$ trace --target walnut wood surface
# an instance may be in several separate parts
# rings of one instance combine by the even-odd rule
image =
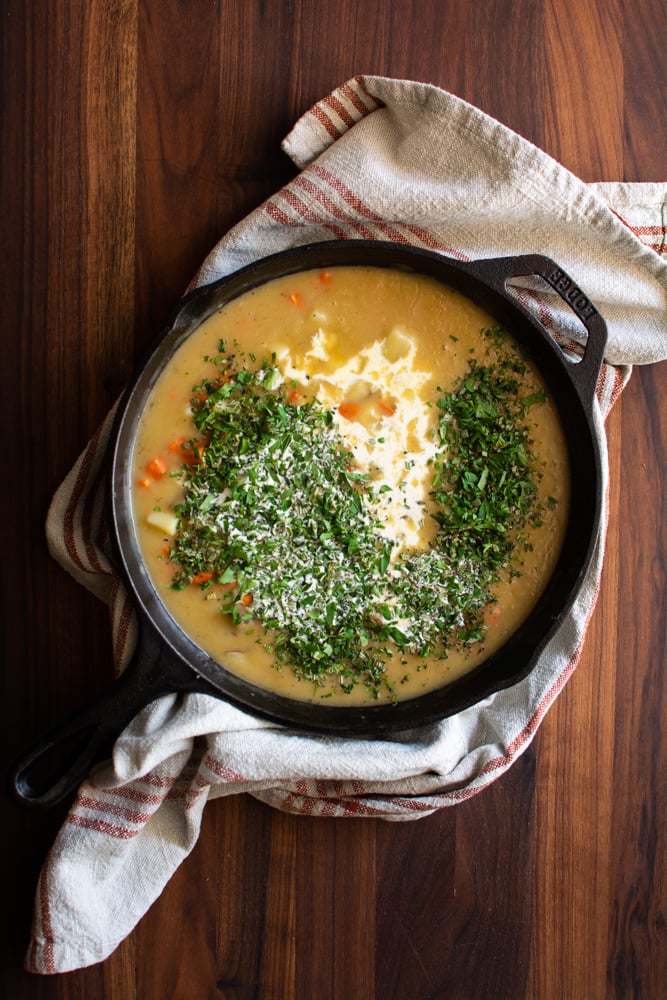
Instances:
[[[664,0],[342,0],[329,4],[305,0],[86,0],[2,1],[2,417],[2,585],[5,746],[7,759],[109,683],[112,667],[106,610],[49,559],[42,524],[51,496],[203,258],[220,235],[293,174],[278,144],[303,110],[360,71],[427,80],[470,100],[545,149],[585,180],[661,181],[665,172]],[[535,1000],[663,997],[667,980],[665,577],[667,413],[663,365],[638,370],[608,420],[611,518],[602,590],[580,665],[531,745],[504,777],[467,803],[413,823],[292,818],[243,797],[208,804],[199,843],[136,930],[104,964],[44,979],[21,971],[38,871],[64,815],[64,807],[38,817],[3,801],[3,995],[10,1000],[202,1000],[206,998],[317,1000]]]

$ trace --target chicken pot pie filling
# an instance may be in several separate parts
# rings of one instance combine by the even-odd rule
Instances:
[[[133,457],[133,503],[140,547],[156,589],[171,615],[190,637],[223,666],[262,687],[295,698],[338,704],[392,702],[443,686],[482,663],[518,628],[542,593],[560,552],[569,505],[567,452],[558,416],[540,375],[509,334],[467,298],[431,278],[382,268],[352,266],[310,271],[275,279],[231,301],[197,328],[168,361],[152,391],[138,432]]]

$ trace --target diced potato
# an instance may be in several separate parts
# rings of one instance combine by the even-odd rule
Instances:
[[[398,327],[394,327],[386,338],[382,346],[382,351],[386,359],[391,362],[395,362],[408,356],[413,345],[413,342],[409,335]]]
[[[178,518],[171,513],[160,511],[151,511],[147,516],[146,520],[148,524],[165,534],[173,537],[176,533],[178,522]]]
[[[372,389],[371,384],[363,380],[358,380],[349,388],[346,394],[346,399],[350,402],[359,402],[366,399],[371,395]]]

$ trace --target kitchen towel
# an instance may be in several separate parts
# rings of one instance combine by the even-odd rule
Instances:
[[[528,678],[480,705],[417,732],[368,740],[305,735],[258,719],[221,700],[203,695],[163,696],[144,709],[116,741],[112,760],[97,767],[80,789],[43,867],[37,889],[32,940],[26,958],[27,969],[42,974],[62,972],[102,961],[130,933],[197,841],[204,806],[209,799],[244,792],[278,809],[305,815],[413,820],[468,799],[504,773],[531,742],[543,718],[575,668],[595,602],[602,567],[607,513],[605,500],[599,545],[575,604]],[[298,175],[223,237],[203,263],[190,287],[208,283],[272,252],[312,241],[352,238],[393,240],[466,260],[539,251],[555,259],[587,293],[608,323],[609,339],[593,412],[606,467],[604,418],[629,378],[632,366],[667,358],[667,262],[665,258],[667,184],[586,184],[527,141],[461,99],[428,84],[369,76],[353,78],[316,104],[296,124],[282,145],[299,170]],[[114,650],[119,671],[128,662],[135,640],[133,613],[108,552],[102,498],[106,448],[111,426],[111,414],[55,495],[46,521],[51,554],[81,583],[109,604]],[[564,342],[581,340],[580,324],[555,294],[529,280],[516,285],[515,294]]]

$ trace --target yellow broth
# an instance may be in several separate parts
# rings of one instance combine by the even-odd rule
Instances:
[[[444,685],[472,669],[502,645],[531,611],[553,570],[562,542],[569,508],[569,473],[565,442],[555,406],[549,399],[526,409],[525,418],[532,442],[539,499],[544,508],[541,526],[526,529],[530,547],[519,556],[520,576],[506,577],[493,587],[497,603],[489,605],[485,638],[466,647],[449,649],[445,659],[398,653],[386,670],[392,688],[371,696],[361,683],[346,693],[335,676],[319,688],[278,664],[267,647],[270,637],[259,622],[236,624],[220,610],[225,587],[190,585],[178,591],[171,588],[176,568],[169,556],[176,519],[172,507],[184,498],[180,480],[169,475],[183,463],[178,441],[195,437],[191,406],[193,388],[216,373],[212,363],[203,359],[218,355],[220,341],[251,369],[271,357],[284,377],[285,392],[306,399],[314,397],[333,412],[334,422],[360,469],[369,470],[376,481],[400,488],[400,508],[387,499],[381,513],[384,533],[397,541],[397,550],[426,549],[433,544],[436,525],[430,516],[437,392],[451,391],[474,357],[482,363],[486,347],[480,331],[495,327],[494,319],[461,294],[429,278],[378,268],[356,266],[308,271],[269,282],[232,301],[200,325],[167,363],[153,390],[138,431],[133,458],[133,504],[140,547],[157,592],[174,619],[195,642],[229,670],[262,687],[293,698],[348,705],[414,697]],[[545,390],[541,376],[528,361],[520,392],[525,397]]]

